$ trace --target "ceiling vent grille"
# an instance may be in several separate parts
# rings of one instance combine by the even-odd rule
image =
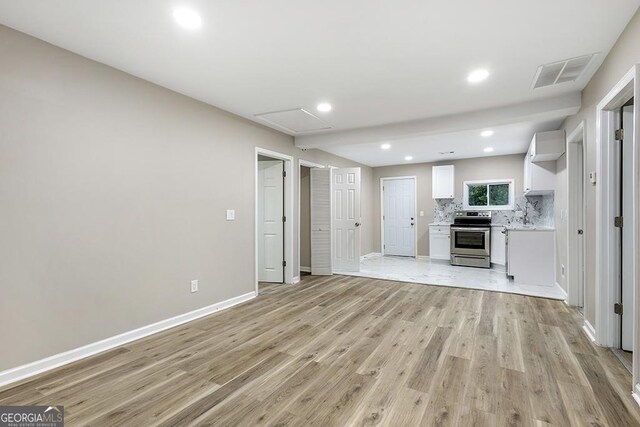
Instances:
[[[569,82],[574,82],[580,78],[596,54],[588,55],[543,65],[539,67],[534,78],[532,89],[556,85]]]
[[[255,117],[260,119],[270,124],[292,133],[300,133],[318,131],[331,129],[332,126],[305,110],[300,108],[296,109],[264,113],[255,115]]]

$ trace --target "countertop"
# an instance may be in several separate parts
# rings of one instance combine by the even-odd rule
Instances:
[[[526,226],[518,224],[513,224],[509,225],[503,224],[492,224],[491,227],[504,228],[508,230],[525,231],[555,231],[554,227],[530,225]],[[434,222],[429,224],[429,226],[449,226],[453,224],[449,222]]]

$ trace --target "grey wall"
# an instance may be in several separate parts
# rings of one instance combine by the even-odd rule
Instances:
[[[585,145],[586,169],[587,173],[596,170],[596,111],[597,105],[634,64],[640,63],[640,11],[638,11],[631,20],[606,58],[604,62],[582,93],[582,108],[578,114],[567,119],[564,125],[567,134],[571,133],[582,120],[586,120],[586,140]],[[585,275],[586,279],[585,290],[585,318],[594,326],[596,325],[595,312],[595,266],[598,260],[595,259],[596,204],[596,187],[587,182],[585,185],[586,189],[586,215],[585,224],[586,268]],[[566,245],[566,235],[558,234],[558,239],[564,239],[561,245]],[[566,200],[564,205],[566,210]],[[566,186],[566,182],[562,185]]]
[[[374,224],[373,228],[374,252],[381,252],[380,241],[380,220],[381,216],[380,207],[380,178],[398,176],[417,176],[417,211],[424,211],[425,217],[417,217],[418,249],[418,255],[425,256],[429,255],[429,247],[428,224],[434,221],[435,202],[432,196],[432,166],[442,164],[455,164],[455,197],[462,197],[464,181],[496,179],[515,179],[515,185],[516,195],[521,195],[523,187],[523,170],[524,154],[497,156],[449,161],[450,162],[428,163],[373,168],[373,184],[375,188],[373,195],[373,216]]]
[[[358,166],[352,162],[314,149],[304,152],[293,147],[293,138],[9,29],[0,25],[0,272],[2,295],[0,299],[0,370],[14,367],[237,296],[254,290],[254,163],[256,146],[288,154],[300,159],[337,166]],[[371,252],[371,168],[362,167],[364,224],[362,238],[363,251]],[[190,293],[189,280],[200,279],[200,292]],[[236,209],[236,221],[227,223],[224,210]]]
[[[311,268],[311,220],[310,197],[310,168],[306,167],[301,167],[300,170],[300,266]]]

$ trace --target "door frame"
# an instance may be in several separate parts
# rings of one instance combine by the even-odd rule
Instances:
[[[301,169],[302,167],[315,168],[325,168],[325,165],[320,164],[305,160],[299,158],[298,163],[298,181],[297,179],[298,187],[298,199],[297,222],[297,261],[298,280],[301,272],[300,250],[301,234],[301,207],[300,198],[301,192],[300,185]]]
[[[295,179],[293,171],[293,163],[294,159],[292,156],[261,148],[256,146],[254,156],[254,263],[254,279],[256,296],[259,292],[258,279],[258,272],[259,268],[258,259],[259,255],[258,236],[258,196],[259,192],[258,183],[258,157],[261,155],[284,161],[284,169],[287,178],[292,177],[284,180],[284,216],[288,219],[294,217],[293,183]],[[284,283],[291,284],[298,282],[300,277],[294,277],[294,253],[293,248],[294,244],[294,227],[293,220],[286,220],[284,227],[284,259],[287,263],[284,268]]]
[[[595,337],[598,344],[609,347],[616,347],[620,340],[618,331],[620,320],[613,310],[613,305],[619,292],[617,278],[617,241],[613,223],[615,214],[614,161],[614,144],[612,144],[616,110],[632,97],[640,100],[640,63],[633,66],[596,107],[596,121],[597,177],[599,181],[596,190],[596,314]],[[640,247],[639,228],[640,198],[638,180],[640,176],[640,126],[634,126],[632,173],[633,197],[632,204],[633,216],[626,221],[632,223],[635,231],[632,244],[633,252],[637,254]],[[640,265],[636,262],[633,266],[634,300],[636,310],[634,310],[633,353],[633,396],[640,403],[640,383],[638,385],[640,330],[637,326],[639,321],[640,293],[638,289],[638,280],[640,276]],[[634,123],[640,123],[640,108],[634,108]]]
[[[584,294],[585,276],[580,284],[579,274],[575,274],[579,269],[580,264],[579,253],[579,239],[577,234],[579,213],[582,212],[582,229],[585,230],[586,214],[586,154],[585,148],[586,134],[586,123],[583,119],[578,125],[568,136],[566,140],[567,164],[567,195],[568,201],[567,206],[568,210],[567,221],[567,304],[578,307],[582,303],[583,311],[587,310]],[[579,205],[579,198],[577,194],[577,183],[580,178],[582,182],[582,206]],[[582,242],[583,246],[582,257],[582,265],[585,266],[585,237],[583,233]],[[582,158],[580,163],[577,153],[577,144],[582,144]],[[578,178],[580,169],[582,167],[582,177]]]
[[[384,193],[383,191],[384,181],[404,179],[414,179],[414,216],[415,220],[414,235],[414,252],[413,257],[417,259],[418,249],[417,251],[418,237],[418,225],[417,206],[418,202],[417,197],[417,176],[413,175],[414,176],[404,176],[382,177],[380,179],[380,242],[380,247],[382,256],[385,256],[385,241],[384,218]]]

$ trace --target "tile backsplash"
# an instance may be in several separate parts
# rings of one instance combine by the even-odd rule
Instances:
[[[523,222],[523,218],[516,218],[516,211],[527,212],[528,222],[533,225],[539,226],[550,227],[554,226],[554,195],[545,195],[543,196],[532,196],[528,197],[520,196],[516,197],[514,210],[500,210],[492,211],[492,223],[503,225],[521,225]],[[436,203],[434,217],[434,222],[453,222],[454,212],[464,210],[463,205],[462,198],[455,198],[453,199],[436,199]]]

